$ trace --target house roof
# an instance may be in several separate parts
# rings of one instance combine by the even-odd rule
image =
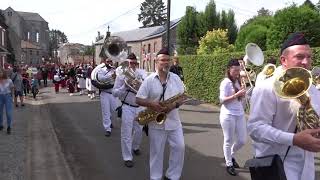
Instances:
[[[42,21],[47,22],[37,13],[29,12],[15,11],[25,20],[38,21]]]
[[[127,31],[124,31],[112,33],[112,36],[118,36],[122,38],[127,42],[133,42],[145,40],[159,36],[166,32],[166,26],[164,25],[160,25],[162,26],[158,26],[143,28],[135,29]],[[177,25],[180,21],[180,18],[170,22],[170,29],[171,29]],[[102,39],[98,41],[97,40],[96,44],[102,44],[104,43],[104,39]]]
[[[34,44],[30,42],[22,40],[21,43],[21,48],[24,49],[36,49],[40,50],[41,48],[41,47]]]

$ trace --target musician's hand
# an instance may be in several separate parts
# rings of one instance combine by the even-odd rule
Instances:
[[[159,112],[164,112],[166,109],[167,108],[163,106],[158,102],[151,102],[149,107],[154,111]]]
[[[164,111],[162,112],[167,113],[168,113],[174,109],[176,108],[176,102],[174,102],[168,105],[166,105],[166,107]]]
[[[241,89],[234,95],[237,97],[241,97],[245,96],[246,92],[246,90],[245,89]]]
[[[300,132],[295,134],[293,138],[293,145],[297,146],[305,150],[307,150],[313,152],[320,152],[320,141],[319,137],[315,137],[319,132],[320,134],[320,128],[316,129],[310,129],[304,130]]]

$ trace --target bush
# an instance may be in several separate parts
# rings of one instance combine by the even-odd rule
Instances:
[[[224,54],[214,55],[198,56],[194,55],[190,56],[180,56],[180,62],[184,72],[185,79],[184,83],[185,83],[188,94],[192,96],[201,100],[215,104],[219,104],[219,87],[221,82],[225,76],[225,72],[227,63],[231,58],[236,58],[244,56],[244,51],[242,52],[237,52]],[[313,66],[320,66],[320,48],[313,48],[314,55],[313,60]],[[264,51],[265,61],[271,57],[279,57],[279,50],[272,51]],[[254,66],[253,68],[257,73],[260,72],[263,66],[258,67]]]

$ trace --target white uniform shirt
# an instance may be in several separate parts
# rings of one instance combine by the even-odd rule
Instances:
[[[228,78],[226,78],[221,82],[220,87],[220,93],[219,97],[220,101],[222,104],[220,112],[224,114],[236,115],[240,115],[239,116],[244,114],[244,109],[242,103],[242,101],[240,101],[237,99],[233,99],[226,102],[223,102],[225,98],[234,94],[235,94],[235,90],[232,84],[232,81]],[[240,85],[237,80],[237,82],[235,83],[235,87],[239,89],[240,89]]]
[[[300,105],[295,99],[283,99],[278,97],[273,90],[273,86],[274,76],[265,80],[264,83],[260,84],[254,88],[252,97],[251,98],[251,110],[248,122],[248,133],[254,141],[253,145],[255,156],[260,157],[269,155],[278,154],[283,158],[289,145],[292,146],[289,152],[285,161],[285,169],[291,167],[291,172],[299,171],[298,174],[302,175],[300,179],[310,178],[314,172],[314,154],[304,150],[296,146],[293,146],[293,138],[296,125],[296,115]],[[317,113],[320,115],[320,92],[312,85],[309,91],[311,99],[311,104]],[[288,178],[293,175],[286,171]],[[290,163],[290,165],[286,165],[286,163]]]
[[[113,74],[115,73],[115,70],[112,68],[102,67],[104,68],[99,69],[97,73],[97,79],[102,82],[106,82],[106,81],[111,79]],[[102,89],[102,92],[105,92],[112,93],[112,88],[108,89]]]
[[[119,75],[121,76],[117,76],[115,82],[114,87],[112,92],[115,97],[119,97],[120,100],[125,102],[131,105],[138,106],[136,103],[136,96],[133,92],[129,91],[129,86],[128,88],[124,81],[125,80],[125,76],[123,75]],[[146,74],[145,70],[140,69],[136,69],[134,73],[135,73],[135,77],[136,77],[143,80],[147,77],[147,72]]]
[[[160,81],[159,76],[157,72],[150,74],[143,82],[136,96],[137,97],[143,99],[150,99],[154,101],[159,101],[163,91],[163,87]],[[164,95],[164,100],[166,100],[177,94],[185,92],[184,91],[184,86],[179,76],[171,72],[169,72],[167,76],[166,83],[166,89]],[[178,109],[173,109],[172,111],[167,114],[166,122],[161,125],[157,124],[153,121],[149,123],[149,128],[159,129],[170,130],[175,130],[181,127],[182,127],[179,115]]]

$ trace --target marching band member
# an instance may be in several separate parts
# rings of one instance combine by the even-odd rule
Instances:
[[[240,74],[240,66],[239,61],[235,59],[231,59],[228,64],[227,69],[226,78],[221,82],[220,87],[220,96],[219,96],[221,104],[222,104],[220,112],[220,122],[222,127],[224,138],[223,150],[226,163],[226,168],[227,172],[231,175],[236,176],[237,174],[234,168],[240,168],[234,157],[235,153],[245,144],[246,140],[246,124],[244,114],[244,109],[241,101],[242,97],[245,97],[246,90],[239,85],[241,85]]]
[[[108,137],[111,135],[111,130],[112,126],[111,117],[112,112],[114,112],[116,108],[116,100],[115,98],[112,94],[112,88],[108,88],[110,89],[101,89],[100,99],[102,114],[102,119],[105,132],[105,136]],[[100,69],[97,73],[98,79],[102,81],[106,81],[112,78],[115,78],[115,70],[112,66],[112,60],[107,58],[103,60],[102,59],[101,63],[105,63],[106,66]]]
[[[297,114],[300,104],[296,101],[292,99],[284,99],[277,96],[273,89],[274,76],[264,81],[261,85],[254,88],[251,100],[251,110],[248,125],[248,132],[253,140],[253,146],[255,154],[254,157],[260,157],[277,154],[283,159],[286,155],[284,162],[284,168],[286,176],[288,180],[311,180],[315,179],[314,154],[313,152],[320,152],[320,140],[312,135],[320,132],[320,129],[309,129],[294,133],[296,128]],[[293,67],[302,67],[308,69],[310,69],[312,61],[312,51],[308,43],[303,34],[298,32],[289,35],[287,40],[282,44],[280,60],[283,69],[287,69]],[[311,100],[311,105],[318,115],[320,115],[320,92],[315,89],[314,85],[311,85],[309,92]]]
[[[268,75],[266,74],[267,69],[265,68],[270,67],[272,67],[270,66],[276,65],[276,59],[274,58],[270,58],[267,62],[267,63],[264,67],[262,71],[258,74],[255,82],[256,82],[255,84],[256,86],[263,82],[265,82],[263,81],[271,76],[273,75]],[[274,70],[275,72],[275,69]]]
[[[121,139],[121,144],[122,156],[125,163],[125,166],[130,168],[134,166],[133,161],[132,151],[135,155],[139,155],[140,153],[139,147],[142,139],[142,126],[138,124],[138,122],[133,120],[137,115],[141,109],[136,103],[136,96],[135,98],[136,93],[127,86],[125,82],[125,75],[117,75],[115,83],[113,90],[113,95],[120,98],[123,104],[122,108]],[[129,63],[129,67],[134,73],[136,78],[141,79],[145,79],[147,75],[145,71],[137,68],[138,63],[135,54],[132,53],[128,55],[127,60]]]
[[[185,146],[181,121],[180,120],[178,109],[182,102],[175,102],[170,104],[165,107],[160,105],[159,101],[164,101],[171,97],[180,93],[184,93],[184,86],[179,76],[169,71],[170,57],[167,49],[163,48],[157,53],[156,60],[156,71],[148,76],[143,82],[137,94],[137,104],[150,108],[155,111],[167,113],[166,121],[162,124],[158,124],[153,121],[148,124],[149,128],[150,152],[150,159],[149,163],[150,167],[150,180],[158,180],[162,179],[163,173],[163,160],[166,141],[168,141],[170,147],[169,166],[165,175],[165,179],[179,180],[182,172],[184,161],[184,156]]]
[[[76,86],[78,87],[80,91],[80,95],[84,94],[84,90],[86,89],[86,78],[83,67],[82,66],[81,64],[80,67],[76,70],[77,78],[78,85]]]

